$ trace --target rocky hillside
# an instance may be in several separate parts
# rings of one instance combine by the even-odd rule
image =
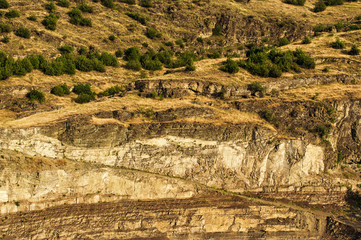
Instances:
[[[40,239],[59,238],[110,239],[361,239],[361,153],[360,149],[361,133],[361,71],[361,1],[324,1],[325,9],[319,12],[321,3],[314,1],[232,1],[194,0],[176,1],[158,0],[44,1],[0,0],[0,184],[0,236],[6,239],[23,238]]]

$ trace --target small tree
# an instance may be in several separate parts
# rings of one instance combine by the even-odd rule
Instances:
[[[70,4],[69,0],[58,0],[57,4],[58,6],[67,8],[71,5]]]
[[[9,18],[13,18],[20,17],[20,12],[17,10],[11,10],[5,14],[5,17]]]
[[[45,27],[46,29],[54,31],[55,29],[56,31],[57,20],[58,22],[58,17],[55,15],[51,13],[49,15],[45,17],[43,21],[41,22]]]
[[[314,12],[321,12],[325,10],[326,10],[326,6],[323,0],[321,0],[317,2],[314,8]]]
[[[45,4],[45,9],[52,13],[53,12],[56,10],[56,7],[53,1],[52,1],[49,3]]]
[[[152,0],[140,0],[139,6],[140,4],[140,6],[148,8],[153,6]]]
[[[113,0],[101,0],[101,4],[106,7],[109,8],[114,8],[114,4]]]
[[[68,95],[70,94],[70,90],[68,86],[64,83],[65,84],[61,84],[56,86],[51,89],[51,94],[53,94],[57,96],[61,96]]]
[[[304,36],[306,37],[302,40],[302,44],[310,44],[311,43],[311,39],[307,36]]]
[[[360,49],[355,45],[354,44],[349,52],[349,55],[360,55]]]
[[[278,43],[278,46],[284,46],[289,44],[290,43],[287,37],[284,37],[280,39]]]
[[[9,8],[9,2],[8,4],[7,0],[0,0],[0,9],[5,9]]]
[[[344,43],[341,42],[339,38],[337,38],[336,41],[331,43],[331,47],[337,49],[344,49],[345,47]]]
[[[24,26],[20,26],[15,32],[15,35],[20,37],[29,39],[31,34],[29,29],[25,28]]]
[[[43,93],[35,89],[32,90],[26,94],[26,97],[32,101],[36,100],[40,103],[43,103],[45,101],[45,97]]]
[[[236,61],[235,61],[230,58],[227,59],[227,60],[221,68],[222,71],[227,72],[233,74],[238,72],[239,71],[239,67]]]

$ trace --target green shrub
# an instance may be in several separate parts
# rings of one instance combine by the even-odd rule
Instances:
[[[313,30],[315,33],[322,32],[328,32],[332,31],[333,26],[332,25],[328,25],[320,24],[318,25],[316,25],[313,29]]]
[[[8,4],[7,0],[0,0],[0,9],[5,9],[9,8],[9,2]]]
[[[148,38],[153,39],[161,37],[161,33],[159,32],[154,28],[150,28],[152,27],[148,28],[147,27],[146,32],[145,34]]]
[[[188,64],[187,63],[185,70],[185,71],[189,72],[190,71],[195,71],[196,69],[195,65],[192,63]]]
[[[220,25],[216,25],[215,28],[212,29],[212,35],[215,36],[222,36],[223,34],[222,35],[223,30],[221,26]]]
[[[331,126],[329,124],[323,125],[325,124],[321,124],[317,126],[314,130],[314,132],[318,133],[321,138],[322,139],[326,139],[328,136],[330,132]]]
[[[115,35],[111,34],[113,35],[111,35],[107,38],[111,41],[115,41],[115,37],[116,39]]]
[[[284,37],[280,39],[278,43],[278,46],[284,46],[289,44],[290,43],[287,37]]]
[[[197,39],[196,39],[199,43],[203,43],[204,41],[205,40],[201,37],[197,37]]]
[[[70,4],[69,0],[58,0],[57,3],[58,6],[67,8],[71,5]]]
[[[308,69],[314,69],[315,67],[315,63],[314,59],[310,56],[303,52],[303,50],[298,48],[295,52],[293,52],[294,55],[296,59],[296,63],[302,67]]]
[[[9,43],[10,42],[10,38],[8,36],[4,36],[2,40],[0,41],[4,43]]]
[[[262,94],[263,96],[263,94],[265,90],[265,88],[258,82],[253,82],[247,86],[247,90],[251,91],[251,93],[254,97],[256,93],[259,92],[261,96]]]
[[[81,93],[83,94],[78,95],[78,97],[73,100],[77,103],[84,104],[82,103],[87,103],[95,99],[95,97],[92,93],[92,95],[86,94]]]
[[[266,110],[262,112],[261,116],[267,121],[272,124],[273,124],[277,127],[278,127],[278,123],[277,119],[273,116],[273,114],[270,110],[266,109]]]
[[[104,65],[109,66],[118,67],[119,65],[117,58],[113,55],[107,52],[102,52],[101,56],[100,56],[99,60],[103,62]]]
[[[124,89],[123,88],[118,86],[113,86],[115,87],[111,87],[102,92],[97,95],[100,96],[112,96],[119,93],[124,91]]]
[[[127,12],[126,15],[137,21],[143,25],[147,25],[146,24],[149,19],[150,18],[146,16],[139,13],[129,12]]]
[[[68,54],[73,52],[74,51],[74,47],[66,45],[64,45],[60,47],[59,50],[62,54]]]
[[[55,29],[56,31],[57,20],[58,22],[58,17],[55,15],[51,13],[49,15],[45,17],[43,21],[41,22],[45,27],[46,29],[54,31]]]
[[[302,41],[302,44],[310,44],[311,43],[311,39],[307,36],[306,35]]]
[[[127,49],[124,53],[124,60],[128,61],[133,60],[137,60],[139,61],[141,55],[140,54],[139,48],[135,47],[131,47]]]
[[[128,69],[130,69],[136,71],[140,71],[142,67],[142,66],[139,60],[135,60],[134,59],[130,60],[127,62],[125,67]]]
[[[158,60],[162,63],[167,66],[171,66],[172,62],[172,58],[174,54],[173,52],[169,50],[164,50],[163,48],[163,50],[157,53],[156,56]]]
[[[78,50],[78,54],[80,55],[84,55],[88,54],[88,50],[86,48],[82,47],[79,49]]]
[[[229,57],[225,63],[224,61],[224,64],[220,69],[225,72],[227,72],[233,74],[239,72],[239,67],[236,61],[235,61],[230,58]]]
[[[140,6],[148,8],[153,6],[152,0],[140,0],[139,3]]]
[[[331,43],[331,47],[335,49],[344,49],[345,47],[344,43],[341,42],[340,39],[337,38],[336,41]]]
[[[134,0],[117,0],[120,2],[126,3],[132,5],[136,4],[136,1]]]
[[[91,60],[93,65],[93,70],[100,72],[105,72],[106,70],[104,65],[103,62],[96,58],[92,58]]]
[[[62,55],[62,56],[57,58],[55,62],[62,68],[62,74],[65,74],[74,75],[76,72],[75,60],[73,56],[69,54],[65,54],[67,55]]]
[[[206,55],[209,57],[207,58],[216,59],[221,57],[221,53],[218,51],[214,51],[213,53]]]
[[[49,3],[45,4],[45,9],[50,12],[52,13],[53,12],[56,10],[56,7],[53,1],[52,1]]]
[[[315,5],[315,6],[313,10],[315,12],[321,12],[325,10],[326,10],[326,6],[323,0],[318,1]]]
[[[73,9],[67,13],[70,17],[70,23],[75,24],[73,25],[87,26],[91,27],[92,26],[92,22],[91,19],[87,18],[83,18],[81,11],[77,8],[75,8]]]
[[[83,12],[92,13],[93,13],[93,7],[92,7],[88,5],[84,2],[82,2],[77,8]]]
[[[175,42],[179,47],[184,48],[185,46],[183,40],[179,39],[180,40],[176,40]]]
[[[0,33],[8,33],[12,31],[11,26],[9,24],[5,24],[0,22]]]
[[[45,97],[43,93],[42,92],[35,89],[34,89],[30,91],[26,94],[26,97],[32,101],[36,100],[37,101],[40,103],[43,103],[45,101]]]
[[[83,94],[93,95],[93,93],[91,89],[91,85],[89,84],[84,84],[78,83],[80,84],[75,85],[72,91],[73,92],[78,95]]]
[[[81,18],[79,24],[81,26],[86,26],[91,27],[92,26],[92,22],[90,18]]]
[[[11,10],[5,14],[5,17],[9,18],[13,18],[20,17],[20,12],[17,10]]]
[[[76,69],[77,69],[84,72],[88,72],[94,70],[94,68],[93,61],[90,59],[82,55],[76,58],[75,63]]]
[[[31,34],[29,29],[25,28],[24,26],[20,26],[15,32],[15,35],[20,37],[29,39]]]
[[[67,13],[69,16],[69,17],[74,18],[82,18],[82,14],[80,10],[77,8],[75,8],[73,9]]]
[[[35,69],[39,69],[40,62],[38,56],[37,56],[33,54],[30,55],[26,57],[30,62],[34,70]]]
[[[360,49],[355,45],[353,45],[351,49],[348,53],[350,54],[348,55],[360,55]]]
[[[295,5],[300,6],[304,6],[304,5],[306,1],[307,0],[285,0],[284,3]]]
[[[148,51],[150,52],[148,52],[142,56],[140,60],[141,64],[144,69],[154,71],[162,69],[162,65],[164,65],[159,60],[154,52]]]
[[[118,49],[115,53],[115,56],[119,58],[123,57],[124,54],[122,50]]]
[[[33,21],[37,21],[37,17],[34,15],[29,15],[31,16],[27,17],[28,20]]]
[[[106,7],[109,8],[114,8],[114,5],[113,0],[101,0],[101,4]]]
[[[344,4],[343,0],[324,0],[325,5],[327,6],[331,6],[342,5]]]
[[[68,95],[70,94],[70,90],[68,86],[64,83],[65,84],[61,84],[56,86],[51,89],[51,94],[53,94],[57,96],[61,96]]]

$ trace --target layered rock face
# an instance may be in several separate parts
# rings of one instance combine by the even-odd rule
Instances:
[[[34,127],[0,129],[0,149],[4,153],[0,181],[1,213],[8,217],[0,227],[6,235],[39,238],[57,237],[64,238],[88,237],[99,238],[112,236],[125,239],[156,237],[154,239],[263,239],[324,239],[326,230],[337,232],[338,228],[327,216],[296,210],[280,205],[276,207],[261,201],[251,202],[242,198],[217,195],[213,189],[236,193],[250,193],[273,199],[283,199],[317,205],[344,205],[345,184],[357,185],[357,181],[332,178],[326,173],[340,143],[346,144],[349,149],[357,149],[358,123],[358,103],[341,103],[334,105],[337,113],[328,144],[318,142],[306,135],[302,137],[283,137],[270,125],[247,122],[243,123],[187,121],[180,117],[191,117],[197,114],[211,116],[215,113],[209,108],[188,108],[155,112],[153,121],[143,122],[125,122],[133,117],[134,113],[123,110],[103,112],[90,116],[74,116],[62,121]],[[34,156],[39,164],[48,161],[52,167],[28,169],[24,167],[14,172],[13,161],[16,154]],[[116,119],[116,121],[97,121],[98,117],[104,120]],[[21,226],[25,228],[20,233],[15,230]],[[303,117],[307,115],[302,112],[295,117]],[[53,230],[53,222],[59,231]],[[355,235],[359,234],[358,230],[353,229]],[[323,115],[316,111],[314,116]],[[207,193],[209,197],[199,197]]]
[[[117,124],[92,125],[84,119],[83,122],[75,122],[71,121],[51,127],[23,129],[3,130],[1,135],[8,140],[3,142],[1,146],[4,149],[16,150],[31,155],[37,155],[54,158],[64,158],[77,161],[83,161],[102,164],[109,166],[120,167],[135,169],[192,180],[209,186],[213,186],[237,192],[260,189],[271,186],[287,186],[300,187],[311,183],[316,175],[324,171],[325,152],[323,147],[299,140],[276,140],[274,131],[261,126],[252,126],[240,124],[219,125],[175,122],[171,123],[157,123],[132,125],[127,128]]]
[[[219,195],[206,195],[183,200],[167,199],[153,201],[122,201],[114,203],[80,204],[50,208],[44,211],[34,211],[27,213],[8,215],[0,226],[0,232],[5,232],[7,237],[15,237],[22,238],[31,237],[31,239],[58,238],[113,239],[149,239],[149,235],[153,239],[265,239],[321,239],[326,226],[326,217],[321,218],[309,213],[304,213],[284,207],[277,207],[264,204],[256,204],[239,198]]]

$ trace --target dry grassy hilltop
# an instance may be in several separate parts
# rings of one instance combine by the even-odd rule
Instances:
[[[7,239],[304,239],[361,239],[361,61],[361,2],[350,0],[249,0],[33,0],[0,0],[0,238]]]

